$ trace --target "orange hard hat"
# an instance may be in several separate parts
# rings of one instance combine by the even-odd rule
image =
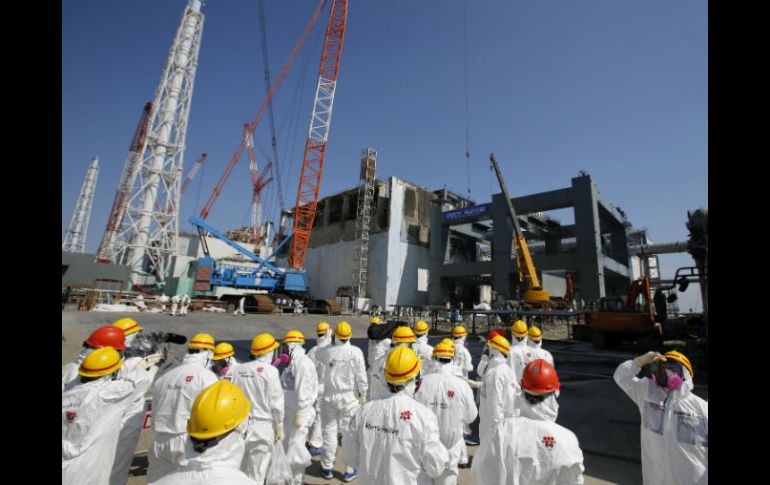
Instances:
[[[560,384],[557,373],[552,365],[544,359],[536,359],[528,364],[523,371],[523,376],[521,382],[521,387],[530,394],[544,394],[554,392],[560,388]]]

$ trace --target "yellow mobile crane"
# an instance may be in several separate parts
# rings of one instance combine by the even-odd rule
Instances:
[[[512,204],[510,194],[509,194],[497,163],[494,154],[490,154],[490,161],[494,169],[507,204],[508,211],[514,225],[514,242],[519,279],[522,284],[526,278],[528,285],[528,289],[524,294],[524,300],[530,302],[542,304],[550,301],[550,296],[548,292],[543,289],[537,274],[528,248],[520,227],[519,222]]]

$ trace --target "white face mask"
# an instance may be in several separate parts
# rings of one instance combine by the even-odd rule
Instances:
[[[555,422],[558,415],[558,411],[559,407],[557,399],[558,390],[557,393],[550,396],[543,401],[534,405],[529,403],[524,396],[522,396],[521,403],[521,416],[540,421],[550,421]]]

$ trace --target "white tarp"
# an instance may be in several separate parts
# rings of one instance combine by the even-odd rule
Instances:
[[[90,311],[113,312],[139,312],[139,309],[135,306],[126,305],[122,304],[98,304]]]

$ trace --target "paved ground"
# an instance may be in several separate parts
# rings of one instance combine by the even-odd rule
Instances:
[[[612,373],[619,363],[634,356],[625,352],[596,352],[586,343],[570,343],[559,341],[547,341],[544,346],[553,353],[562,384],[558,423],[572,430],[577,436],[584,454],[585,485],[621,484],[626,485],[642,484],[639,443],[640,420],[637,408],[619,389],[611,378]],[[96,328],[126,316],[134,317],[148,330],[161,330],[183,334],[189,338],[200,332],[210,333],[218,341],[224,340],[234,344],[238,360],[246,360],[251,339],[259,333],[269,332],[278,337],[293,329],[301,330],[309,338],[314,337],[315,325],[323,319],[333,325],[344,319],[352,324],[354,336],[353,344],[367,350],[366,330],[369,318],[345,316],[321,318],[318,314],[307,317],[294,317],[290,315],[247,315],[242,317],[202,312],[194,312],[183,318],[157,314],[135,314],[65,311],[62,315],[62,365],[72,360],[79,352],[82,341]],[[146,485],[147,450],[152,440],[152,430],[144,430],[140,439],[132,466],[129,485]],[[333,480],[321,479],[318,457],[314,457],[313,465],[307,469],[305,480],[309,484],[344,483],[340,479],[344,470],[338,469]],[[564,338],[566,334],[564,328],[546,328],[544,332],[545,338]],[[475,365],[481,352],[481,342],[471,341],[470,349]],[[179,359],[184,351],[184,346],[169,345],[172,361]],[[469,470],[461,470],[459,484],[473,483]],[[696,385],[696,393],[708,399],[707,383]],[[472,427],[477,437],[478,418]],[[469,447],[469,453],[472,457],[477,447]],[[432,344],[444,337],[430,338]]]

